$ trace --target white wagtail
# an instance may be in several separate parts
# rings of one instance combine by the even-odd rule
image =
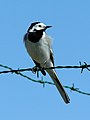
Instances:
[[[34,62],[38,68],[40,68],[41,71],[43,75],[46,75],[46,73],[44,69],[45,68],[54,67],[54,61],[53,54],[51,46],[51,38],[47,35],[45,31],[46,29],[51,27],[52,26],[47,26],[44,24],[40,22],[34,22],[34,24],[33,22],[29,28],[28,28],[27,32],[24,36],[25,47],[26,47],[28,53],[31,57]],[[69,103],[70,101],[70,100],[61,83],[59,80],[55,70],[53,69],[46,69],[46,70],[54,82],[54,83],[56,86],[63,99],[66,102],[64,103]]]

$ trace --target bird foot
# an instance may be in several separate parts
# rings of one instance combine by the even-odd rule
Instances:
[[[35,75],[36,73],[36,72],[40,69],[36,66],[35,65],[32,69],[32,71]]]
[[[46,72],[45,72],[44,68],[41,67],[40,68],[36,66],[32,68],[32,72],[35,74],[36,74],[37,71],[37,74],[38,74],[39,71],[41,71],[41,73],[45,76],[46,75]],[[38,76],[38,75],[37,75]]]

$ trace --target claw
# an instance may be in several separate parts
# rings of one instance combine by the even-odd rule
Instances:
[[[46,76],[46,72],[45,72],[44,68],[40,68],[41,73],[45,76]]]
[[[37,66],[35,66],[32,68],[32,71],[35,75],[38,69]]]
[[[32,71],[35,75],[37,71],[38,74],[38,71],[42,71],[41,72],[45,77],[46,73],[45,71],[44,68],[39,67],[41,68],[38,68],[37,66],[34,66],[32,69]],[[37,76],[38,76],[38,75],[37,74]]]

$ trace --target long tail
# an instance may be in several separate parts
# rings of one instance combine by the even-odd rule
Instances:
[[[50,69],[52,70],[47,70],[48,73],[54,82],[54,83],[56,86],[58,90],[66,104],[70,103],[70,101],[69,97],[65,91],[61,83],[58,78],[56,73],[55,70]]]

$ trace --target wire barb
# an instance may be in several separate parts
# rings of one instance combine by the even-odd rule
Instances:
[[[33,79],[28,76],[21,73],[22,72],[29,71],[33,71],[31,72],[35,74],[36,73],[37,73],[37,77],[39,77],[39,71],[40,71],[42,70],[38,68],[38,70],[37,68],[35,72],[33,68],[29,68],[19,69],[20,68],[16,69],[13,69],[10,67],[0,64],[0,68],[1,67],[5,69],[8,69],[6,70],[0,71],[0,74],[13,73],[14,73],[23,77],[33,82],[35,82],[39,83],[43,85],[44,88],[46,83],[47,84],[54,85],[54,83],[46,81],[43,80],[43,76],[41,79],[42,80],[37,80]],[[81,69],[81,73],[83,73],[83,70],[86,69],[89,71],[90,71],[89,66],[90,68],[90,65],[85,62],[84,63],[83,65],[80,61],[79,63],[81,65],[77,66],[59,66],[47,68],[43,68],[46,70],[47,69],[61,69],[65,68],[69,69],[70,67],[70,69],[74,68],[77,69],[77,68]],[[69,90],[74,91],[85,95],[89,95],[90,97],[90,93],[87,93],[79,90],[79,88],[75,88],[74,82],[73,84],[70,88],[70,86],[63,86],[66,88],[71,89]]]

